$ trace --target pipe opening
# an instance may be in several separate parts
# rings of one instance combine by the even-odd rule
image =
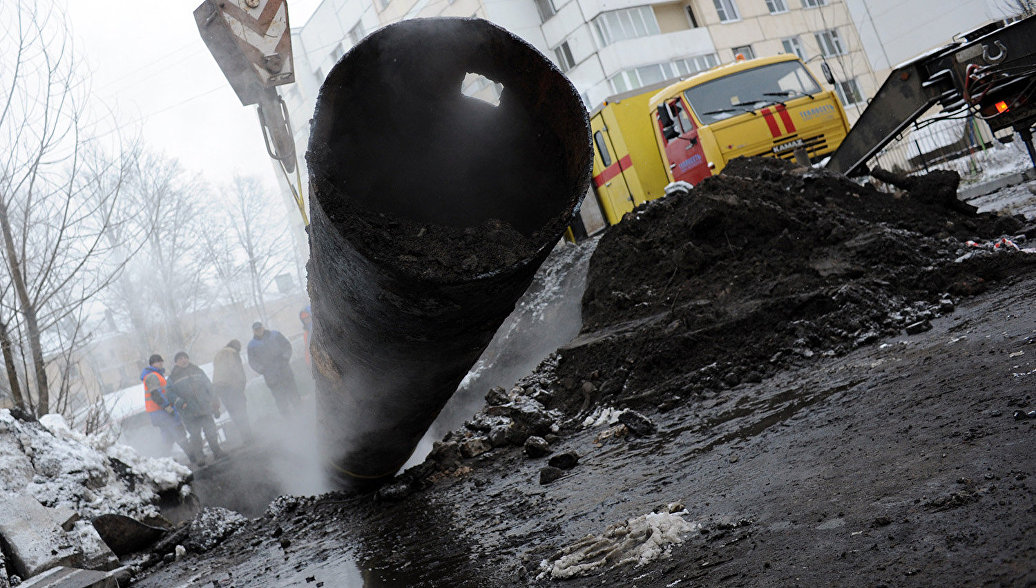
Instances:
[[[490,79],[479,73],[467,72],[461,86],[461,93],[465,96],[481,100],[493,106],[499,106],[500,100],[503,90],[503,85]]]
[[[530,45],[514,42],[508,32],[477,19],[417,19],[382,29],[351,50],[330,72],[319,95],[308,155],[315,198],[339,231],[366,255],[386,261],[390,256],[407,269],[419,273],[424,260],[407,261],[422,251],[447,262],[457,278],[481,275],[492,268],[536,257],[547,234],[559,234],[579,199],[572,196],[584,179],[587,149],[582,128],[572,122],[585,119],[581,101],[571,99],[568,81]],[[477,260],[451,246],[465,240],[464,250],[482,250]],[[500,90],[495,104],[484,99]]]

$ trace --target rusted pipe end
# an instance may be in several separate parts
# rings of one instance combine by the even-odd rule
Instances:
[[[554,65],[529,44],[496,25],[480,19],[435,18],[407,20],[378,30],[354,48],[332,69],[319,93],[307,157],[313,210],[309,283],[314,315],[313,352],[321,421],[330,468],[342,480],[390,477],[402,465],[531,280],[534,273],[564,231],[588,188],[591,157],[588,116],[576,90]],[[478,97],[495,98],[492,83],[502,86],[497,105]],[[466,79],[469,83],[476,96],[461,93]],[[477,74],[487,79],[479,92]]]

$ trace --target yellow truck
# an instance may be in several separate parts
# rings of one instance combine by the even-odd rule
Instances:
[[[590,114],[594,146],[593,185],[598,205],[607,224],[615,224],[638,204],[665,195],[667,184],[684,181],[693,186],[706,177],[720,172],[729,160],[741,156],[765,156],[792,159],[797,151],[815,161],[835,151],[849,130],[849,122],[835,93],[822,87],[798,58],[790,54],[746,60],[739,60],[662,87],[657,86],[611,97]]]

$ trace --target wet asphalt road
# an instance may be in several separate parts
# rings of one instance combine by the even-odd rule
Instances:
[[[1035,420],[1015,420],[1013,412],[1033,410],[1036,375],[1036,277],[1007,283],[961,304],[953,314],[933,321],[932,331],[880,341],[841,358],[826,358],[762,381],[692,399],[665,413],[648,413],[660,429],[653,437],[598,439],[608,426],[565,433],[552,449],[579,453],[579,464],[551,485],[538,484],[544,459],[527,459],[518,448],[501,448],[465,462],[463,468],[399,502],[378,502],[373,495],[328,494],[314,499],[289,500],[245,525],[222,545],[205,554],[188,553],[181,561],[156,567],[134,586],[496,586],[553,585],[539,565],[582,537],[678,500],[686,505],[685,519],[701,525],[666,557],[640,566],[607,564],[563,585],[677,586],[682,585],[1024,585],[1036,582],[1036,494],[1033,490]]]

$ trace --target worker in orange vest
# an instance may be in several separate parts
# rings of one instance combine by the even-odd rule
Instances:
[[[149,365],[142,371],[141,378],[144,385],[145,399],[145,408],[151,420],[152,424],[160,430],[162,437],[162,455],[168,455],[170,448],[174,442],[181,447],[193,464],[197,461],[188,444],[186,433],[179,415],[174,405],[167,397],[167,382],[164,376],[164,360],[159,354],[152,354],[148,361]]]

